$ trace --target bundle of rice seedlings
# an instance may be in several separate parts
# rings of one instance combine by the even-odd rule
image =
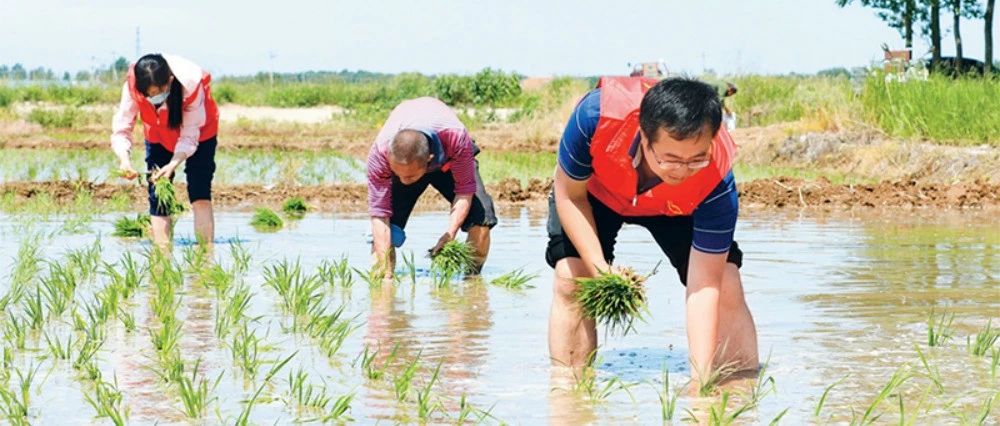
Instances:
[[[431,269],[445,276],[456,276],[466,272],[475,268],[475,257],[474,250],[466,243],[453,240],[445,244],[436,255],[432,258]]]
[[[174,216],[178,214],[183,213],[186,209],[176,197],[175,187],[171,180],[166,177],[161,177],[154,182],[154,192],[158,201],[159,208],[166,212],[167,216]]]
[[[150,236],[150,216],[147,214],[137,214],[134,219],[127,216],[123,216],[115,222],[113,236],[127,238],[145,238]]]
[[[262,207],[263,208],[257,208],[253,217],[250,223],[253,227],[260,231],[275,231],[281,229],[283,226],[283,221],[275,212],[270,209]]]
[[[282,210],[286,215],[292,218],[298,219],[302,218],[309,209],[303,198],[299,197],[293,197],[286,200],[283,205]]]
[[[633,324],[636,318],[643,319],[643,314],[646,310],[646,300],[644,284],[649,275],[644,276],[637,273],[632,268],[621,268],[611,271],[603,271],[596,277],[580,278],[576,279],[579,288],[576,294],[576,298],[586,316],[595,320],[613,335],[619,332],[624,336],[630,331],[634,330]]]

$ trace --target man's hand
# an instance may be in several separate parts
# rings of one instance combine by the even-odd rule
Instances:
[[[451,241],[455,239],[455,233],[448,231],[443,234],[439,239],[436,245],[429,250],[431,257],[436,256],[444,246],[446,244]]]

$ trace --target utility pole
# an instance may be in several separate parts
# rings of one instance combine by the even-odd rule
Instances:
[[[276,56],[275,52],[273,51],[269,51],[268,54],[270,60],[269,75],[270,84],[273,88],[274,80],[274,60]]]

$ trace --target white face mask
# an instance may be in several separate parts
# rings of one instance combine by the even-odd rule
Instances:
[[[147,100],[154,105],[159,105],[166,101],[166,100],[169,95],[169,90],[168,90],[154,96],[147,96]]]

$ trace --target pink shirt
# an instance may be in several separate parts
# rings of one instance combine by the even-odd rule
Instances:
[[[173,75],[181,84],[184,89],[183,95],[185,100],[193,94],[192,90],[197,90],[197,95],[193,102],[184,109],[180,134],[174,152],[181,152],[186,154],[190,157],[197,150],[201,128],[206,122],[205,95],[203,90],[199,90],[202,77],[202,69],[194,63],[186,59],[173,55],[163,54]],[[133,143],[133,134],[134,124],[138,115],[139,109],[129,90],[127,81],[123,86],[120,104],[112,120],[111,146],[114,152],[127,155]],[[166,108],[164,103],[160,108]]]
[[[467,195],[474,194],[476,190],[476,177],[472,138],[454,112],[445,104],[436,98],[423,97],[402,102],[392,112],[378,134],[370,151],[367,162],[369,211],[372,217],[383,217],[387,218],[392,216],[392,206],[391,190],[393,177],[388,158],[389,144],[399,131],[409,129],[421,131],[439,139],[445,155],[445,161],[449,166],[454,178],[456,195]],[[431,167],[441,168],[439,164]]]

